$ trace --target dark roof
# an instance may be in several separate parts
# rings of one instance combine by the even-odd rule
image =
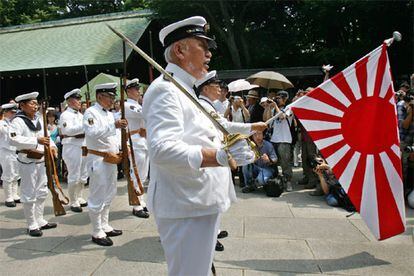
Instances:
[[[122,40],[109,30],[106,25],[107,23],[122,32],[137,43],[150,22],[149,16],[152,12],[145,10],[143,11],[118,13],[62,20],[28,25],[0,28],[0,72],[49,68],[120,63],[122,62]],[[131,53],[131,48],[127,46],[127,55]]]

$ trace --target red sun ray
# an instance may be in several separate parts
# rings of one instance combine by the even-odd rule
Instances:
[[[363,183],[365,175],[366,163],[367,157],[365,154],[361,154],[359,161],[356,168],[355,172],[348,190],[347,193],[352,202],[356,208],[359,213],[360,209],[362,196]]]
[[[311,97],[327,104],[340,110],[344,112],[346,111],[347,107],[345,106],[339,101],[320,87],[317,87],[311,92],[306,95],[310,97]]]
[[[379,231],[380,235],[379,240],[382,240],[403,232],[404,232],[405,228],[397,206],[392,192],[387,179],[384,167],[380,158],[379,154],[374,154],[376,187],[377,197],[379,223]]]
[[[340,161],[332,168],[335,175],[338,180],[339,180],[342,175],[344,171],[348,165],[355,152],[354,150],[350,149]]]
[[[298,117],[304,120],[320,120],[330,122],[341,122],[342,118],[332,115],[324,113],[314,110],[305,109],[301,108],[294,108],[296,107],[292,108],[294,114]]]
[[[367,97],[367,65],[369,58],[369,56],[367,56],[365,57],[357,62],[356,61],[355,68],[356,72],[355,72],[358,82],[362,98]]]
[[[379,96],[383,79],[384,77],[385,69],[387,61],[387,56],[386,47],[387,47],[385,43],[382,46],[381,53],[379,59],[377,68],[376,73],[374,90],[373,96]]]
[[[342,130],[340,129],[331,129],[329,130],[312,131],[308,131],[308,133],[311,137],[313,141],[315,141],[337,135],[342,134]]]
[[[355,102],[356,100],[355,96],[346,79],[343,73],[344,72],[340,72],[331,79],[333,83],[337,86],[339,90],[341,90],[351,103]]]
[[[394,95],[394,92],[392,88],[392,85],[390,85],[384,97],[384,98],[388,103]]]
[[[346,144],[345,140],[341,140],[325,148],[320,150],[322,154],[325,159],[329,157],[340,149]]]

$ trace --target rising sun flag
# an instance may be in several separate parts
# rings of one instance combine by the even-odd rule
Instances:
[[[360,215],[376,238],[382,240],[401,233],[405,231],[405,213],[399,142],[395,101],[390,66],[387,51],[387,42],[383,44],[344,70],[325,82],[303,97],[289,106],[305,128],[332,169],[335,175],[355,206]]]

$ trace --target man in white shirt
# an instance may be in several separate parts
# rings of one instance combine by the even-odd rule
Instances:
[[[228,209],[235,196],[229,165],[230,154],[236,163],[243,165],[254,161],[254,155],[245,141],[240,141],[229,149],[229,156],[223,148],[220,140],[221,134],[212,123],[193,102],[172,83],[163,76],[159,76],[149,87],[144,97],[143,112],[146,123],[148,147],[151,167],[148,194],[148,206],[155,218],[167,262],[169,275],[209,275],[217,236],[220,214]],[[201,79],[208,71],[208,65],[212,55],[208,47],[214,47],[215,43],[205,32],[206,20],[202,17],[196,16],[172,24],[160,30],[160,41],[166,47],[165,57],[168,64],[166,69],[191,95],[196,100],[196,94],[192,89],[197,79]]]
[[[10,144],[16,147],[18,152],[19,171],[21,178],[21,200],[23,203],[24,215],[26,219],[28,227],[28,233],[30,236],[39,237],[43,234],[42,230],[56,228],[57,224],[46,221],[43,216],[45,201],[48,194],[47,179],[44,161],[44,146],[50,146],[54,156],[57,156],[57,148],[53,141],[48,137],[44,137],[43,123],[42,118],[37,115],[38,107],[37,97],[39,92],[34,92],[21,95],[15,99],[21,109],[12,121],[10,128]]]
[[[138,103],[142,97],[139,90],[139,79],[136,78],[127,82],[126,89],[127,99],[125,103],[125,117],[128,122],[133,146],[135,160],[138,171],[138,175],[143,185],[146,182],[148,177],[149,165],[148,149],[147,145],[145,123],[142,112],[142,106]],[[139,196],[140,205],[134,206],[132,211],[133,215],[142,218],[149,218],[148,208],[147,210],[146,205],[143,196]],[[137,180],[131,164],[131,170],[130,174],[136,189],[138,189]]]
[[[292,160],[292,137],[290,127],[294,123],[293,116],[283,115],[277,119],[273,123],[273,132],[270,140],[273,144],[275,148],[276,153],[278,157],[278,162],[282,168],[282,172],[286,182],[286,191],[290,193],[293,189],[291,180],[293,175],[292,166],[291,164]],[[264,113],[264,119],[267,120],[284,108],[288,99],[288,92],[284,91],[278,91],[276,98],[276,102],[273,101],[269,104],[267,106]]]
[[[2,168],[1,180],[3,181],[3,187],[5,195],[5,207],[16,207],[16,203],[20,203],[20,198],[18,194],[18,181],[20,177],[18,171],[18,164],[16,152],[16,148],[10,145],[9,134],[9,130],[11,122],[15,115],[17,111],[17,104],[13,103],[9,103],[1,105],[1,113],[3,114],[3,118],[0,122],[0,165]]]
[[[81,106],[81,98],[80,89],[74,89],[65,94],[64,97],[68,105],[67,109],[61,114],[59,122],[59,128],[61,135],[63,148],[62,157],[66,165],[68,172],[67,180],[68,184],[68,192],[70,203],[70,207],[73,212],[82,212],[82,207],[87,207],[87,202],[82,197],[82,193],[84,186],[87,182],[88,177],[86,163],[86,154],[83,154],[82,147],[86,147],[84,139],[85,136],[83,126],[83,116],[80,112]]]
[[[111,246],[114,242],[109,238],[123,234],[121,230],[117,230],[109,225],[109,211],[110,205],[117,191],[116,185],[117,181],[117,165],[122,161],[122,157],[118,155],[120,146],[120,138],[116,131],[116,128],[127,127],[127,121],[124,119],[115,120],[113,113],[109,111],[115,100],[117,83],[107,83],[95,86],[96,96],[97,102],[86,110],[83,119],[86,145],[88,149],[88,156],[87,165],[90,178],[88,203],[89,215],[92,226],[92,241],[97,244],[103,246]]]

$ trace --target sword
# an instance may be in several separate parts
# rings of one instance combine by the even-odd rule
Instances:
[[[242,139],[246,139],[253,151],[255,152],[256,156],[261,156],[257,151],[255,144],[251,141],[247,139],[250,136],[239,134],[231,134],[215,119],[220,115],[215,114],[211,114],[205,110],[203,106],[193,97],[191,93],[186,90],[175,78],[153,59],[137,46],[131,40],[108,24],[106,24],[108,28],[112,31],[118,36],[135,51],[149,63],[158,71],[163,74],[166,79],[170,81],[192,102],[196,105],[196,106],[223,134],[225,147],[226,150],[238,141]],[[232,168],[237,164],[230,164],[230,160],[234,160],[229,158],[229,163]]]

